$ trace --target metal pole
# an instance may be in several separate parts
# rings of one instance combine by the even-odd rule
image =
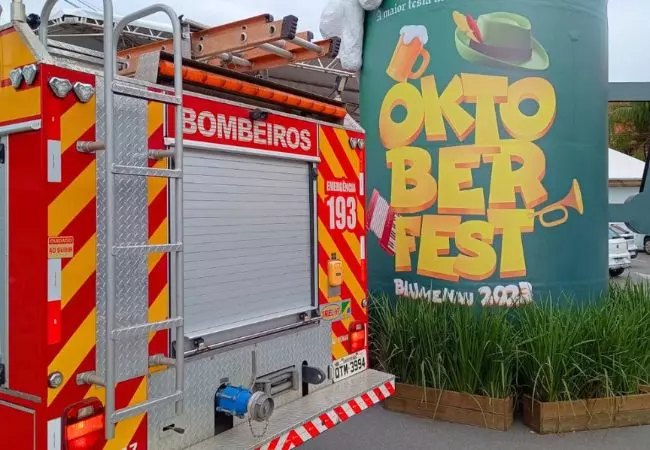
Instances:
[[[289,51],[267,43],[268,44],[261,44],[259,47],[264,50],[268,52],[284,58],[289,60],[294,59],[294,54]]]
[[[309,41],[303,39],[299,37],[295,37],[291,42],[295,43],[294,44],[304,48],[322,55],[324,53],[322,47],[316,44]]]
[[[59,0],[46,0],[46,1],[41,11],[41,23],[39,29],[39,37],[42,44],[47,48],[48,32],[49,32],[48,27],[50,18],[53,8]],[[104,1],[104,8],[106,8],[106,1]],[[112,24],[112,15],[111,17],[111,26]],[[103,38],[105,39],[106,32]],[[104,19],[107,17],[104,15]],[[104,23],[104,27],[106,26]],[[111,8],[112,10],[112,3]]]
[[[12,0],[10,11],[10,15],[11,21],[16,22],[26,22],[26,15],[25,6],[22,0]]]
[[[104,62],[104,93],[105,115],[105,165],[106,187],[106,220],[105,224],[106,242],[106,287],[105,292],[106,314],[106,330],[105,388],[106,392],[105,407],[108,414],[105,426],[105,435],[108,440],[113,439],[115,432],[115,424],[113,418],[115,410],[115,391],[116,387],[115,364],[115,342],[111,333],[115,327],[115,258],[113,251],[115,238],[114,211],[115,200],[114,195],[114,175],[113,171],[114,147],[114,99],[112,88],[115,70],[115,61],[110,56],[113,52],[113,43],[111,30],[113,22],[113,6],[111,0],[104,0],[104,30],[103,45],[105,57]],[[46,31],[44,45],[48,45]],[[43,21],[44,26],[40,27],[47,29],[47,22]]]
[[[180,39],[175,42],[174,61],[174,86],[175,94],[181,98],[181,105],[174,105],[175,113],[175,146],[174,169],[183,173],[183,110],[182,103],[183,91],[182,60],[180,51],[181,47]],[[175,187],[175,219],[176,225],[174,231],[173,242],[182,243],[184,234],[183,211],[183,176],[173,180]],[[175,300],[177,315],[183,315],[184,311],[184,254],[182,250],[174,253],[176,275]],[[177,326],[176,331],[176,391],[183,391],[184,387],[184,321]],[[177,415],[183,414],[183,396],[176,402],[175,411]]]
[[[229,63],[231,62],[239,66],[250,67],[253,65],[250,61],[240,57],[233,55],[230,53],[222,53],[216,56],[224,62]]]

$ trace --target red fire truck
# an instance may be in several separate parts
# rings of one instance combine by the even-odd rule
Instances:
[[[287,449],[296,447],[394,393],[394,377],[368,368],[364,190],[364,135],[360,128],[343,127],[347,111],[342,103],[249,76],[250,72],[325,55],[336,56],[338,40],[312,41],[310,33],[297,33],[297,19],[291,15],[277,21],[268,14],[213,28],[190,26],[165,5],[154,5],[124,18],[103,34],[103,53],[49,39],[47,25],[55,0],[47,1],[40,16],[26,16],[21,0],[13,0],[10,24],[0,27],[0,311],[0,447],[15,450],[142,449]],[[122,28],[134,21],[161,11],[171,19],[174,39],[116,52]],[[104,23],[113,23],[111,0],[104,0]]]

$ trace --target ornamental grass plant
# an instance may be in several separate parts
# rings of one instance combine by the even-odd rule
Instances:
[[[516,341],[514,328],[505,309],[484,309],[478,313],[467,306],[447,303],[432,304],[424,300],[415,300],[402,297],[394,298],[379,296],[371,300],[370,321],[371,357],[376,367],[394,374],[399,382],[433,388],[499,398],[504,398],[514,393],[514,385],[516,361]]]
[[[518,390],[542,402],[549,402],[601,398],[635,394],[639,392],[639,385],[647,384],[650,377],[650,292],[648,284],[629,284],[623,285],[612,284],[607,296],[595,303],[571,304],[560,306],[549,298],[513,311],[513,322],[518,334],[517,353],[518,368],[517,381]]]
[[[370,300],[370,325],[371,359],[376,368],[395,374],[398,382],[501,399],[519,392],[544,402],[598,398],[635,394],[639,392],[639,385],[650,385],[650,285],[629,283],[624,285],[612,284],[607,295],[593,303],[536,299],[535,303],[523,305],[513,309],[497,308],[476,308],[450,303],[433,303],[423,300],[400,297],[376,296]]]

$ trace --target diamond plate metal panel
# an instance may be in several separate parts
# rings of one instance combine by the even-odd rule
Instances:
[[[148,261],[146,253],[116,253],[116,315],[115,326],[120,328],[148,323]],[[115,207],[116,234],[115,245],[146,245],[148,241],[148,200],[147,179],[140,177],[115,175],[116,188]],[[115,113],[116,126],[114,163],[124,165],[146,167],[148,163],[147,108],[147,101],[140,99],[116,96]],[[117,340],[116,345],[116,372],[118,381],[145,375],[148,370],[148,334]]]
[[[149,439],[149,446],[158,450],[180,450],[210,438],[214,435],[214,395],[224,378],[237,385],[249,385],[252,373],[251,360],[251,350],[256,350],[258,376],[293,365],[300,367],[304,361],[326,371],[331,361],[331,325],[327,322],[323,322],[318,326],[222,353],[187,360],[185,366],[185,414],[175,418],[173,405],[167,405],[153,409],[148,415]],[[174,392],[174,374],[171,369],[161,373],[156,373],[151,376],[149,384],[149,398],[157,398]],[[291,391],[275,398],[276,409],[302,397],[300,391]],[[187,429],[183,435],[172,432],[162,432],[163,427],[172,423]],[[318,386],[310,386],[311,393],[332,385],[329,380]],[[264,424],[254,423],[255,433],[262,432]],[[243,422],[236,418],[237,423]]]
[[[114,164],[114,172],[126,175],[143,176],[161,177],[172,178],[178,178],[182,177],[182,172],[178,170],[162,169],[151,168],[143,167],[139,167],[120,165]]]
[[[148,321],[148,268],[146,252],[122,252],[116,255],[116,272],[115,327],[120,328],[144,324]],[[115,205],[114,218],[116,226],[115,245],[148,245],[147,200],[147,178],[115,175]],[[147,120],[147,101],[140,99],[115,96],[115,115],[116,127],[114,164],[147,167],[148,157]],[[148,368],[148,336],[143,334],[116,341],[116,374],[118,382],[147,374]],[[106,329],[106,306],[105,302],[106,282],[105,263],[106,239],[105,228],[98,226],[98,249],[99,253],[97,287],[99,297],[97,315],[97,371],[103,378],[105,369]],[[99,152],[97,160],[97,179],[98,225],[106,223],[106,189],[104,152]],[[105,139],[105,118],[101,114],[104,104],[102,80],[97,87],[98,103],[98,139]]]
[[[97,295],[96,352],[96,372],[103,379],[105,375],[106,331],[106,305],[105,301],[106,289],[106,231],[104,226],[106,218],[106,188],[105,165],[105,152],[99,150],[96,154],[97,204],[97,265],[96,288]],[[106,124],[104,94],[104,82],[103,77],[96,77],[97,115],[96,131],[97,141],[105,141]]]

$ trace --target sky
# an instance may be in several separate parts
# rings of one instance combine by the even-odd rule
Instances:
[[[643,30],[648,28],[648,20],[650,16],[650,0],[609,0],[609,14],[610,81],[650,81],[650,55],[647,50],[648,35]],[[298,16],[301,30],[311,30],[319,37],[318,27],[320,14],[328,0],[216,0],[210,1],[188,0],[161,0],[174,8],[178,13],[205,24],[215,25],[263,13],[269,13],[278,18],[291,14]],[[125,14],[151,4],[152,0],[113,0],[116,14]],[[45,0],[25,0],[28,12],[39,12]],[[10,0],[0,0],[4,12],[0,22],[5,22],[8,17]],[[77,3],[85,2],[100,6],[103,0],[69,0]],[[58,4],[68,6],[61,0]]]

